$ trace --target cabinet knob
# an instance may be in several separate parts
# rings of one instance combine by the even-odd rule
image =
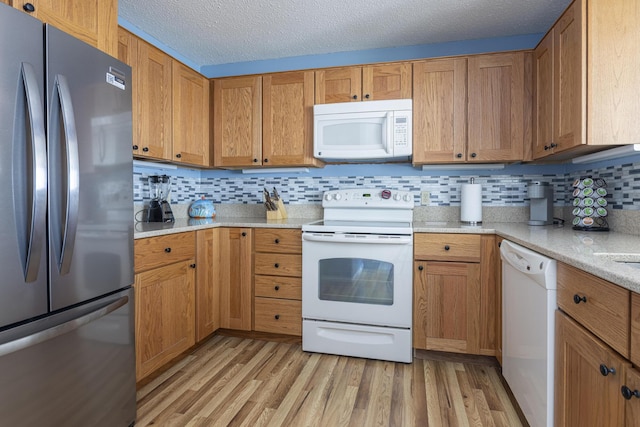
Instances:
[[[471,153],[471,157],[473,158],[477,157],[477,155],[474,151],[474,153]]]
[[[268,158],[265,158],[263,162],[266,163],[270,162],[269,161]]]
[[[275,263],[274,266],[275,268],[279,268],[279,264],[277,263]]]
[[[456,156],[456,158],[462,158],[462,153],[457,153]]]
[[[582,302],[586,303],[587,301],[586,295],[581,297],[577,294],[576,293],[573,297],[573,300],[575,304],[580,304],[578,303]]]
[[[501,243],[503,242],[499,242],[498,245],[498,247],[501,247]]]
[[[275,291],[279,291],[280,288],[279,285],[277,285],[274,287]]]
[[[352,99],[357,100],[358,99],[358,95],[354,94],[352,97]]]
[[[368,94],[364,95],[365,100],[366,99],[369,99],[370,98],[370,94]]]
[[[171,247],[168,247],[163,250],[167,253],[170,253],[171,251]]]
[[[254,163],[257,163],[258,161],[257,157],[256,159],[255,157],[253,160]]]
[[[243,237],[247,236],[246,235],[246,232],[242,232],[241,235]]]
[[[600,364],[600,372],[602,376],[607,376],[610,374],[615,374],[616,372],[615,368],[610,368],[608,367],[604,364]]]
[[[275,244],[279,244],[280,243],[279,239],[276,238],[274,241]]]
[[[551,149],[556,148],[558,145],[555,143],[551,143],[550,146]]]
[[[138,150],[139,149],[138,145],[133,145],[133,150]]]
[[[545,145],[544,148],[545,151],[548,151],[551,147],[547,145]]]
[[[444,248],[445,251],[449,251],[450,250],[450,246],[449,245],[445,245]]]
[[[35,10],[35,8],[33,4],[29,3],[25,3],[23,6],[23,10],[28,13],[33,13]]]
[[[418,269],[419,271],[423,271],[424,269],[425,268],[421,265],[417,267],[419,268]]]
[[[279,320],[280,316],[281,315],[277,314],[274,316],[275,320]]]
[[[190,268],[196,269],[194,268],[196,268],[196,264],[195,263],[191,263],[193,264],[190,264]]]
[[[625,385],[624,384],[621,388],[621,393],[623,397],[627,400],[629,400],[633,397],[640,398],[640,392],[637,390],[633,390],[633,391]]]
[[[148,152],[149,150],[149,148],[147,147],[143,147],[142,151],[144,152]]]
[[[177,153],[175,157],[177,158],[181,158],[182,157],[180,153],[178,153],[178,155]]]

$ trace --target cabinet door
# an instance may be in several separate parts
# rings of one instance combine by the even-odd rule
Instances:
[[[195,270],[193,266],[193,260],[187,260],[137,274],[135,278],[135,300],[136,312],[135,316],[136,342],[136,377],[138,381],[162,366],[195,344],[195,321],[194,310]]]
[[[196,284],[196,338],[197,342],[201,341],[220,327],[220,254],[219,250],[220,234],[220,230],[217,228],[197,231],[196,236],[197,243],[196,276],[197,279]]]
[[[522,160],[524,155],[525,109],[525,54],[521,52],[471,56],[468,61],[469,106],[468,117],[468,149],[467,160],[472,162],[511,161]]]
[[[474,354],[478,353],[479,321],[478,302],[480,298],[480,265],[476,263],[466,263],[423,261],[416,261],[414,271],[414,316],[413,337],[414,347],[422,349]]]
[[[496,266],[500,260],[499,249],[496,243],[496,236],[492,235],[482,235],[481,240],[481,247],[482,257],[480,267],[480,278],[478,298],[477,303],[479,312],[478,345],[478,354],[493,356],[497,354],[498,349],[501,344],[501,297],[497,290],[501,287],[501,276],[497,275]]]
[[[640,370],[628,368],[626,371],[626,376],[621,392],[628,400],[626,400],[625,409],[626,427],[632,427],[637,426],[640,419]]]
[[[315,73],[315,104],[323,104],[343,102],[362,101],[362,67],[344,67],[324,70],[317,70]]]
[[[172,61],[171,57],[142,40],[138,40],[137,59],[135,76],[134,97],[137,97],[138,102],[134,104],[134,144],[139,146],[139,156],[167,160],[172,160],[171,154],[172,134]]]
[[[284,73],[272,74],[263,76],[263,166],[291,166],[316,165],[320,163],[313,157],[313,115],[314,93],[314,71],[296,71]]]
[[[553,81],[553,42],[554,30],[551,30],[543,39],[534,51],[534,111],[533,142],[533,158],[540,158],[552,153],[552,148],[555,148],[553,129],[553,92],[554,88]]]
[[[629,364],[606,345],[562,312],[556,311],[556,332],[555,413],[555,427],[591,426],[595,427],[620,426],[624,424],[624,400],[620,392]],[[602,376],[601,369],[608,374]]]
[[[413,75],[413,163],[418,164],[462,161],[466,160],[467,122],[467,62],[466,58],[422,61],[414,64]]]
[[[209,111],[209,83],[207,79],[198,73],[173,59],[172,82],[173,117],[172,160],[182,163],[200,166],[210,166]]]
[[[117,58],[132,67],[132,103],[134,110],[139,103],[138,90],[137,84],[138,78],[138,38],[134,35],[121,27],[118,27],[118,35]],[[142,156],[142,148],[139,134],[136,130],[141,119],[138,114],[133,114],[133,146],[132,148],[134,156]]]
[[[237,167],[262,165],[262,76],[252,76],[250,77],[236,77],[213,80],[213,133],[214,165],[221,167]]]
[[[24,5],[28,3],[32,4],[36,10],[30,14],[38,19],[72,35],[81,40],[113,56],[117,56],[118,50],[117,42],[118,38],[117,33],[117,0],[22,0],[13,2],[13,7],[23,10]]]
[[[581,0],[576,0],[564,13],[554,27],[554,76],[555,80],[554,93],[554,112],[553,123],[554,139],[558,145],[555,151],[560,151],[586,143],[584,110],[586,91],[586,45],[583,34],[585,6]]]
[[[251,330],[252,322],[252,288],[251,284],[252,278],[252,230],[247,228],[220,228],[220,328],[243,330]]]
[[[407,62],[392,64],[385,64],[366,66],[362,68],[362,100],[408,99],[412,97],[411,63]]]

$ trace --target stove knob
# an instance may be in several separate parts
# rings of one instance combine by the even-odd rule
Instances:
[[[335,200],[337,201],[342,199],[342,197],[340,193],[336,193],[334,197]]]
[[[326,193],[324,196],[324,198],[326,201],[330,201],[332,199],[332,195],[330,193]]]
[[[407,202],[409,202],[411,200],[411,196],[407,194],[405,196],[404,194],[403,200]]]
[[[401,199],[401,195],[398,193],[397,192],[394,196],[394,200],[396,201],[400,201]]]
[[[383,190],[382,189],[381,195],[382,199],[389,199],[391,196],[391,191],[387,189]]]

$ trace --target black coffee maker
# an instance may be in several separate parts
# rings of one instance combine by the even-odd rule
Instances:
[[[170,206],[167,200],[170,190],[170,178],[166,175],[152,175],[148,178],[150,193],[150,200],[146,212],[147,222],[164,222],[169,223],[174,222],[174,217]]]

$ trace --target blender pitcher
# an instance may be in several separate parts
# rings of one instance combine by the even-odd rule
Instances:
[[[147,210],[147,222],[174,222],[174,217],[170,206],[167,200],[169,194],[170,188],[169,176],[165,175],[151,175],[148,179],[149,184],[150,198]]]

